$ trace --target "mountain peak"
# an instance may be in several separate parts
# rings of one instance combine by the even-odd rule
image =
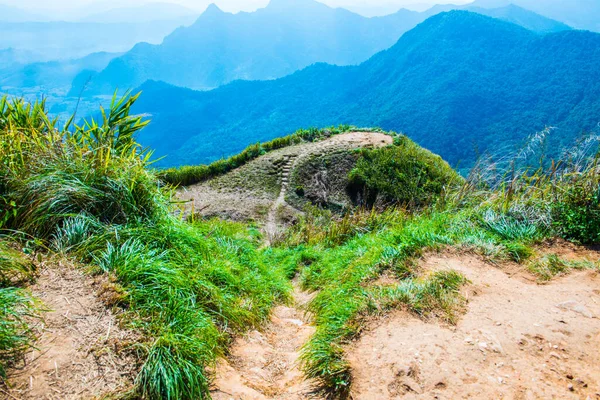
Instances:
[[[203,16],[220,15],[226,13],[218,7],[215,3],[211,3],[206,9],[202,15]]]

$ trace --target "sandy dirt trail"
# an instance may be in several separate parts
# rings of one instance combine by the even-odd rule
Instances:
[[[576,272],[545,285],[539,285],[524,273],[507,273],[500,267],[489,264],[473,256],[432,254],[423,259],[422,266],[426,271],[450,269],[462,272],[473,284],[464,289],[468,300],[468,310],[456,326],[444,326],[434,321],[426,322],[406,312],[397,311],[380,320],[348,350],[354,377],[353,394],[356,399],[366,400],[423,398],[432,399],[600,399],[600,291],[600,275],[592,271]]]
[[[269,326],[263,332],[253,331],[235,340],[228,358],[219,362],[216,373],[216,380],[211,394],[214,400],[259,400],[270,399],[297,400],[307,398],[312,386],[304,378],[299,368],[298,360],[301,348],[316,330],[310,323],[310,318],[302,309],[310,301],[311,295],[300,290],[298,284],[294,281],[294,304],[290,306],[279,306],[274,310]]]

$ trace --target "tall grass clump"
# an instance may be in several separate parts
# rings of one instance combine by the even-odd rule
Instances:
[[[515,155],[493,158],[484,156],[467,179],[462,189],[454,193],[454,199],[458,204],[467,205],[478,210],[483,221],[492,229],[496,229],[499,234],[527,236],[533,241],[546,237],[558,236],[573,241],[586,244],[598,243],[600,239],[600,180],[598,160],[600,138],[594,135],[586,136],[574,146],[565,150],[563,157],[557,160],[547,160],[542,145],[546,137],[552,133],[554,129],[548,128],[529,139],[525,147]],[[537,160],[537,166],[530,161]],[[494,215],[493,221],[487,217]]]
[[[29,326],[29,320],[37,318],[39,313],[39,306],[36,300],[25,290],[20,286],[34,278],[35,268],[33,264],[17,251],[13,249],[4,242],[0,241],[0,383],[6,378],[6,368],[16,361],[31,344],[34,339],[34,335]]]
[[[208,370],[224,352],[233,335],[266,322],[273,305],[288,300],[290,288],[286,270],[265,263],[255,231],[244,225],[218,221],[185,222],[175,218],[170,201],[171,194],[148,168],[151,153],[136,143],[135,136],[148,123],[129,112],[137,97],[128,95],[120,99],[114,98],[110,108],[101,110],[101,118],[74,125],[71,120],[63,128],[47,117],[44,102],[32,103],[3,99],[0,105],[0,199],[0,229],[29,238],[43,247],[91,265],[96,273],[111,275],[116,283],[111,304],[124,310],[124,325],[142,334],[143,340],[137,347],[141,368],[136,380],[135,396],[151,399],[192,399],[207,398],[210,381]],[[0,353],[3,357],[23,349],[28,342],[26,318],[31,307],[26,293],[16,288],[2,293],[6,298],[1,319]],[[29,271],[20,264],[2,276],[27,278]]]

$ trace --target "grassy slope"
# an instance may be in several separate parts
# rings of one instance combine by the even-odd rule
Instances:
[[[410,142],[399,141],[385,149],[364,152],[351,174],[366,192],[398,207],[380,211],[352,210],[341,216],[326,210],[310,209],[278,247],[262,248],[262,235],[255,226],[219,221],[180,221],[171,214],[170,192],[159,185],[159,180],[147,167],[147,157],[132,139],[145,123],[128,113],[135,98],[116,102],[98,125],[92,123],[62,131],[47,119],[42,105],[0,102],[0,156],[0,227],[15,240],[30,238],[27,247],[60,253],[93,266],[96,273],[113,275],[118,283],[113,305],[127,310],[123,322],[143,333],[144,341],[137,346],[142,365],[133,394],[153,399],[194,399],[207,397],[210,377],[206,370],[224,353],[231,337],[266,322],[273,305],[289,300],[290,280],[299,272],[303,287],[319,292],[310,305],[318,330],[304,348],[302,360],[307,376],[316,378],[330,398],[347,396],[351,383],[349,367],[344,358],[344,344],[360,333],[362,318],[401,305],[420,315],[455,320],[463,305],[458,289],[466,280],[455,272],[424,274],[416,269],[412,261],[426,250],[455,246],[490,257],[526,262],[532,255],[531,245],[547,237],[561,236],[569,239],[595,243],[600,238],[597,164],[593,161],[566,163],[549,171],[514,171],[509,179],[492,180],[485,176],[463,182],[437,157]],[[5,361],[28,344],[27,328],[21,317],[33,310],[22,305],[34,304],[24,295],[6,302],[0,320],[0,334],[10,339],[0,343],[0,355]],[[5,287],[17,286],[11,276],[27,263],[2,260],[1,278]],[[554,261],[538,266],[531,264],[532,270],[552,274],[564,272],[567,268]],[[418,178],[424,186],[407,186],[407,192],[394,189]],[[209,175],[223,173],[237,165],[237,161],[211,171]],[[383,284],[378,278],[392,274],[394,282]],[[382,171],[393,171],[388,180]],[[430,187],[430,192],[419,191],[419,187]],[[15,259],[14,252],[0,249]],[[242,164],[252,157],[242,156]],[[205,176],[204,166],[198,176]]]

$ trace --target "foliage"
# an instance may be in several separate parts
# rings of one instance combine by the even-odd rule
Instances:
[[[47,118],[43,102],[31,104],[18,100],[11,102],[5,99],[0,104],[0,146],[2,181],[1,204],[12,205],[3,209],[3,229],[32,237],[37,244],[94,266],[97,272],[114,276],[119,287],[115,305],[124,308],[126,325],[142,333],[144,340],[138,346],[142,367],[136,381],[137,395],[151,399],[195,399],[208,396],[209,380],[207,370],[224,351],[231,336],[265,322],[274,304],[287,300],[290,284],[285,278],[286,272],[268,264],[258,248],[255,230],[245,226],[216,220],[194,223],[181,222],[171,214],[170,191],[162,188],[154,174],[148,170],[150,153],[136,144],[134,136],[146,123],[129,112],[138,96],[127,96],[121,99],[115,97],[109,110],[101,110],[101,120],[58,129],[55,122]],[[25,317],[32,314],[32,300],[20,289],[9,287],[1,293],[6,297],[0,319],[2,341],[0,355],[4,363],[28,345],[30,338]],[[29,264],[12,260],[15,252],[2,250],[2,282],[29,279],[31,275]],[[10,263],[4,263],[5,255],[10,256]]]
[[[40,307],[27,291],[18,287],[32,279],[35,273],[35,268],[33,264],[17,251],[13,249],[4,242],[0,240],[0,383],[6,376],[6,367],[19,357],[29,346],[34,338],[29,326],[27,318],[36,318]]]
[[[457,173],[445,162],[441,158],[418,146],[404,135],[396,136],[394,145],[375,150],[367,149],[363,150],[355,168],[351,172],[349,177],[352,191],[362,194],[363,205],[370,207],[376,204],[399,204],[410,208],[430,205],[445,192],[450,190],[452,185],[461,181]]]

